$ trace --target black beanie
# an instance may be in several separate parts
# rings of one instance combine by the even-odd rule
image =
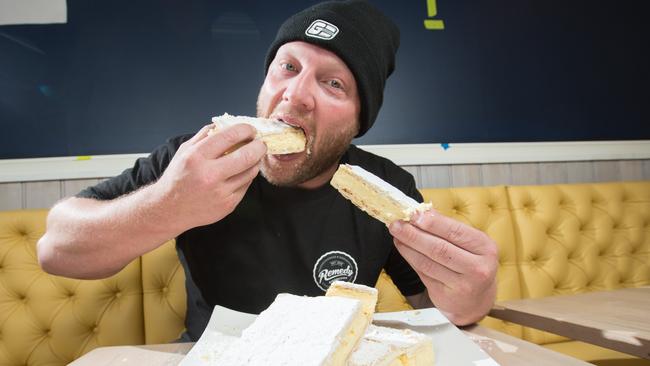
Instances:
[[[359,118],[360,130],[356,137],[362,136],[373,125],[382,104],[385,81],[395,68],[395,55],[399,46],[399,30],[396,25],[376,8],[364,0],[347,0],[345,1],[329,1],[320,3],[304,10],[287,19],[280,28],[266,55],[265,69],[266,73],[278,50],[283,44],[294,41],[302,41],[314,44],[333,52],[344,61],[355,77],[361,104],[361,109]]]

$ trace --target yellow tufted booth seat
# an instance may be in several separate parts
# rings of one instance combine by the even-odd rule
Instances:
[[[81,281],[52,276],[43,272],[38,265],[34,246],[44,231],[47,211],[41,210],[0,212],[0,365],[64,365],[94,348],[102,345],[143,343],[145,339],[144,330],[141,262],[137,260],[130,264],[118,274],[108,279],[99,281]]]
[[[430,201],[438,211],[482,230],[495,240],[499,247],[499,260],[497,301],[521,298],[532,298],[626,287],[636,287],[650,284],[650,181],[613,183],[484,187],[478,188],[422,189],[425,201]],[[483,324],[557,351],[601,365],[650,365],[650,361],[638,359],[622,353],[494,319],[486,317]]]
[[[650,284],[650,182],[622,182],[605,184],[530,186],[508,186],[421,190],[426,201],[431,201],[437,210],[485,231],[499,244],[498,300],[554,295]],[[185,308],[184,274],[176,255],[172,241],[134,261],[117,275],[104,280],[90,281],[71,280],[46,274],[40,270],[36,259],[35,244],[44,231],[47,210],[0,211],[0,365],[64,365],[97,346],[164,343],[176,339],[182,331]],[[493,319],[487,317],[483,324],[559,351],[604,365],[640,365],[648,363],[623,354]],[[388,277],[383,273],[377,283],[380,295],[377,311],[391,311],[410,308]]]
[[[44,234],[47,210],[18,210],[0,212],[0,366],[54,366],[65,365],[93,349],[100,346],[165,343],[177,339],[183,331],[186,306],[185,277],[174,247],[174,241],[169,241],[159,248],[135,260],[115,276],[103,280],[81,281],[45,274],[38,265],[35,249],[36,242]],[[376,285],[380,292],[377,311],[392,311],[411,308],[386,274],[382,273]]]

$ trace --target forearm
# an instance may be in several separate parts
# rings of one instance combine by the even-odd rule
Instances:
[[[78,278],[104,278],[116,273],[134,259],[158,246],[182,232],[184,228],[179,225],[173,216],[174,211],[164,206],[168,204],[156,189],[155,185],[151,185],[125,196],[109,201],[100,201],[91,199],[71,198],[61,202],[52,208],[48,216],[46,234],[38,241],[38,257],[43,269],[49,273]]]
[[[119,271],[131,261],[183,232],[192,228],[217,222],[232,212],[242,199],[248,187],[259,171],[259,162],[266,152],[266,147],[262,141],[254,139],[256,132],[253,127],[241,124],[223,130],[211,136],[207,136],[208,125],[180,146],[162,175],[155,183],[120,198],[108,201],[74,198],[63,201],[53,207],[48,217],[46,234],[38,242],[38,256],[41,266],[49,273],[79,278],[100,278],[109,276]],[[239,143],[246,143],[232,154],[223,154]]]

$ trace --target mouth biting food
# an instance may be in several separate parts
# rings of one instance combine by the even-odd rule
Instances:
[[[267,145],[267,154],[274,155],[279,155],[295,153],[304,151],[306,146],[306,139],[304,131],[300,128],[292,126],[279,120],[244,116],[234,116],[227,113],[212,118],[213,127],[208,131],[208,135],[212,135],[222,129],[238,124],[247,124],[253,126],[257,131],[256,137],[262,140]]]

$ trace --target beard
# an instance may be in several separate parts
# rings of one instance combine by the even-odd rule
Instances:
[[[272,157],[267,156],[263,158],[260,169],[262,176],[270,183],[277,186],[288,187],[292,187],[313,179],[327,170],[337,163],[348,148],[351,141],[355,133],[345,133],[348,131],[344,131],[328,138],[325,135],[320,144],[314,143],[316,136],[309,136],[306,150],[302,156],[297,159],[287,162],[280,162],[274,161]]]
[[[286,187],[293,187],[310,180],[318,176],[326,171],[336,164],[347,150],[352,140],[357,132],[357,121],[351,121],[346,128],[333,131],[329,133],[323,133],[319,136],[312,132],[307,137],[307,142],[305,151],[296,154],[296,158],[288,161],[282,161],[268,155],[263,158],[260,164],[260,171],[263,177],[270,183],[277,186]],[[312,121],[310,126],[315,126]]]

